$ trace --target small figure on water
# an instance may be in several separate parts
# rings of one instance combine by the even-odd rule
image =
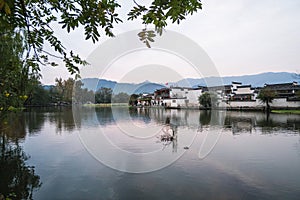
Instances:
[[[174,132],[174,131],[170,125],[170,119],[168,116],[166,119],[166,126],[162,128],[163,134],[159,137],[161,137],[161,141],[173,141],[174,137],[175,137]]]

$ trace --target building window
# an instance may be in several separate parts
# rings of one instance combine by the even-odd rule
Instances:
[[[172,100],[172,103],[176,103],[176,100]]]

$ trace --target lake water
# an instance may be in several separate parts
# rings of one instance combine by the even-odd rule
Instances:
[[[157,108],[145,109],[141,108],[131,109],[119,107],[120,108],[61,108],[33,109],[11,117],[1,128],[0,181],[0,194],[16,199],[26,198],[41,199],[179,199],[300,199],[300,115],[270,114],[269,116],[260,112],[211,111],[185,110],[168,110]],[[174,135],[173,141],[162,141],[161,137],[166,134]]]

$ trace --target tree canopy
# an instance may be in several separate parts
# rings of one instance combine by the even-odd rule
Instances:
[[[79,67],[89,64],[72,50],[66,48],[63,43],[57,35],[56,30],[53,26],[59,26],[68,33],[83,26],[85,39],[93,42],[97,42],[101,36],[105,35],[109,37],[114,37],[114,28],[116,24],[121,23],[127,20],[141,20],[146,27],[136,36],[150,48],[150,42],[154,42],[155,31],[147,29],[148,24],[154,27],[157,33],[162,34],[164,29],[168,23],[179,23],[189,15],[191,15],[201,9],[202,5],[200,0],[151,0],[149,4],[141,1],[141,3],[133,0],[133,6],[128,14],[127,19],[121,19],[119,9],[122,9],[117,0],[0,0],[0,110],[0,117],[11,107],[21,107],[27,99],[33,93],[32,88],[39,89],[40,67],[42,65],[56,66],[55,60],[59,59],[64,62],[70,74],[75,74],[75,81],[79,74]],[[70,93],[64,94],[65,98],[70,99]],[[45,49],[46,45],[51,46],[50,50]]]
[[[75,74],[79,72],[78,66],[88,64],[71,50],[67,50],[60,39],[56,35],[52,25],[58,24],[68,32],[76,29],[80,26],[84,28],[85,39],[95,42],[104,34],[110,37],[114,37],[113,29],[116,24],[124,22],[120,17],[118,10],[121,6],[117,0],[14,0],[10,1],[6,0],[0,0],[0,23],[7,32],[15,31],[22,32],[27,46],[27,54],[26,58],[33,61],[31,62],[46,65],[55,65],[57,64],[49,60],[49,56],[62,59],[71,74]],[[135,20],[140,18],[145,25],[153,25],[157,32],[161,34],[169,22],[178,24],[188,16],[202,8],[201,0],[152,0],[148,6],[133,0],[134,5],[128,14],[127,20]],[[139,37],[144,38],[146,44],[152,41],[153,33],[144,31]],[[49,52],[45,51],[44,46],[46,43],[50,44],[54,52]],[[39,65],[34,65],[34,69],[39,70]]]
[[[7,32],[3,29],[3,24],[0,24],[0,61],[1,59],[0,66],[0,114],[5,113],[7,110],[22,106],[28,97],[32,90],[34,86],[38,81],[39,75],[36,71],[32,70],[33,63],[29,60],[23,60],[23,56],[25,47],[23,41],[23,37],[20,33],[14,32]]]
[[[218,99],[216,94],[212,92],[206,92],[204,93],[200,96],[198,100],[201,105],[206,109],[210,109],[216,107],[217,105],[217,101]]]
[[[261,102],[265,103],[267,108],[267,112],[271,111],[270,110],[270,103],[272,103],[272,102],[276,96],[276,93],[274,91],[267,88],[262,88],[264,89],[261,89],[257,97],[259,99],[260,99]]]
[[[111,88],[109,88],[101,87],[97,92],[96,90],[95,97],[95,102],[98,103],[111,103],[112,99],[113,92]]]

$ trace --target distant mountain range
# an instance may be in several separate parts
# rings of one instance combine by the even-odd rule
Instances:
[[[261,87],[265,84],[287,83],[289,82],[298,81],[300,80],[300,76],[299,75],[298,77],[296,73],[280,72],[266,72],[268,73],[263,73],[251,75],[234,76],[230,76],[222,77],[223,84],[226,85],[233,83],[231,81],[240,82],[244,85],[251,85],[254,87]],[[195,79],[189,78],[181,80],[173,84],[183,87],[189,87],[206,86],[206,82],[211,83],[212,86],[214,82],[219,83],[219,78],[217,77],[207,77],[209,78],[205,78]]]
[[[115,94],[122,92],[130,94],[135,93],[152,93],[156,90],[166,87],[166,85],[164,85],[147,81],[140,83],[136,84],[130,83],[116,83],[118,82],[103,79],[93,78],[86,78],[81,80],[84,84],[84,87],[89,89],[95,91],[103,87],[114,89],[113,90]],[[246,84],[250,84],[254,87],[262,87],[265,83],[269,84],[284,83],[296,81],[300,81],[300,76],[294,73],[282,72],[268,72],[264,73],[252,75],[234,76],[230,76],[222,77],[223,83],[225,85],[229,84],[233,81],[240,82],[244,85]],[[207,78],[202,78],[196,79],[190,78],[184,79],[174,83],[169,83],[168,86],[189,87],[193,87],[204,86],[208,85],[205,83],[209,82],[211,87],[215,81],[219,83],[220,78],[216,77],[209,77]]]

